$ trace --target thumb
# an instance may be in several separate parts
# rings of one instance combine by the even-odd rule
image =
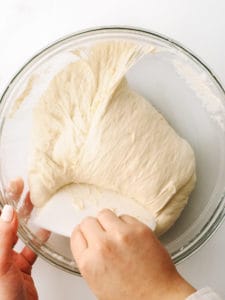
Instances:
[[[17,216],[13,209],[13,207],[9,205],[5,205],[2,211],[2,213],[0,219],[0,275],[4,274],[8,269],[10,266],[12,254],[12,249],[14,245],[17,236],[18,222]]]

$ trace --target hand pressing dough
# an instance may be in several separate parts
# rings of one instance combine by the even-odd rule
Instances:
[[[37,207],[41,207],[61,188],[70,183],[92,185],[103,191],[108,190],[115,192],[141,204],[155,216],[157,223],[157,234],[162,234],[171,227],[182,211],[195,184],[195,160],[193,151],[189,144],[177,134],[160,113],[140,95],[133,91],[125,79],[125,75],[129,68],[133,65],[144,55],[152,51],[149,47],[122,40],[117,40],[106,42],[100,42],[87,49],[76,54],[80,56],[78,60],[70,64],[53,78],[34,110],[33,121],[33,136],[32,151],[29,168],[29,183],[32,202]]]

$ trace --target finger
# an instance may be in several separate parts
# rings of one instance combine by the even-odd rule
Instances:
[[[30,198],[30,194],[29,191],[26,195],[22,205],[20,208],[18,213],[21,218],[25,218],[29,216],[30,216],[30,214],[33,209],[33,205]]]
[[[37,257],[36,253],[27,246],[25,246],[21,252],[22,253],[20,253],[29,264],[31,266],[33,265],[37,258]],[[39,229],[36,234],[36,236],[39,240],[39,242],[44,243],[48,240],[51,234],[51,232],[47,230],[43,229]]]
[[[16,235],[13,243],[13,247],[11,248],[14,248],[18,241],[18,236]]]
[[[133,217],[129,215],[123,215],[119,216],[119,217],[124,223],[132,225],[138,225],[142,224],[139,220],[134,217]]]
[[[100,236],[101,238],[102,234],[103,236],[104,230],[101,225],[96,218],[92,217],[87,217],[81,222],[80,227],[79,225],[80,230],[87,241],[88,245],[89,245],[92,243],[96,243]]]
[[[12,253],[12,249],[14,245],[16,237],[18,226],[18,221],[17,216],[13,209],[13,207],[9,205],[5,205],[2,211],[2,213],[0,219],[0,272],[5,272],[5,268],[7,267],[7,264],[11,258]]]
[[[40,229],[36,232],[36,236],[41,244],[45,243],[49,238],[51,234],[51,232],[45,229],[42,228]]]
[[[87,241],[84,236],[82,232],[81,231],[79,226],[77,226],[73,231],[70,242],[71,250],[75,260],[76,260],[78,263],[80,258],[84,252],[88,247],[88,245]]]
[[[19,177],[14,180],[12,180],[9,184],[8,188],[6,190],[6,198],[10,200],[13,200],[18,201],[23,191],[24,187],[24,183],[22,179],[22,178]]]
[[[124,226],[124,222],[117,217],[115,213],[108,209],[104,209],[98,214],[97,218],[102,227],[107,231],[117,231],[122,228],[120,227],[123,226]]]
[[[12,259],[14,263],[19,269],[22,273],[25,273],[30,275],[31,274],[32,266],[21,254],[22,253],[18,253],[14,251],[12,253]]]
[[[21,252],[22,253],[20,253],[29,264],[31,266],[33,265],[37,258],[37,257],[36,253],[27,246],[25,246]]]

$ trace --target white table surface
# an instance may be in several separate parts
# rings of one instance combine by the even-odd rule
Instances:
[[[224,15],[225,9],[225,0],[135,0],[56,0],[0,0],[0,92],[2,92],[7,83],[15,72],[36,52],[55,40],[70,33],[89,27],[107,25],[125,25],[136,26],[159,32],[177,40],[190,49],[204,60],[214,71],[225,86],[225,19]],[[225,298],[225,222],[207,243],[196,253],[177,266],[182,275],[198,288],[208,285],[212,287]],[[59,300],[63,299],[70,300],[74,299],[85,300],[95,299],[83,279],[73,276],[57,269],[41,259],[38,259],[33,271],[33,275],[38,291],[41,300]]]

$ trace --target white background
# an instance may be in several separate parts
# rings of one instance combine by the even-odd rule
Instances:
[[[225,0],[219,0],[112,0],[65,0],[59,1],[55,0],[0,0],[0,92],[2,92],[7,83],[15,72],[35,53],[48,44],[65,35],[89,27],[107,25],[129,25],[141,27],[161,33],[177,40],[190,49],[204,60],[218,76],[225,86]],[[209,241],[196,253],[177,266],[181,274],[197,288],[207,285],[211,286],[225,298],[225,222]],[[74,299],[85,300],[95,299],[83,279],[65,273],[51,266],[39,258],[33,269],[33,275],[38,291],[41,300],[59,300],[63,299],[70,300]]]

